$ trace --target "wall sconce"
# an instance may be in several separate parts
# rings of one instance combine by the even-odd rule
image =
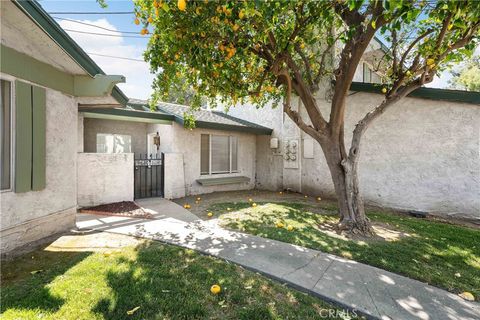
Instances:
[[[160,139],[159,132],[157,132],[155,136],[153,138],[153,144],[156,145],[157,149],[158,152],[160,144]]]

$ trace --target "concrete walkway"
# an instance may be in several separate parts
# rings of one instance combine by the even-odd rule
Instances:
[[[217,225],[216,220],[202,221],[180,206],[167,200],[157,198],[137,201],[139,205],[153,214],[156,219],[152,220],[79,214],[77,221],[78,228],[85,231],[90,230],[105,231],[156,240],[196,250],[200,252],[222,258],[286,283],[296,288],[310,293],[349,309],[355,309],[370,318],[381,319],[448,319],[475,320],[480,319],[480,304],[465,301],[456,295],[421,282],[366,265],[321,252],[277,241],[223,229]]]

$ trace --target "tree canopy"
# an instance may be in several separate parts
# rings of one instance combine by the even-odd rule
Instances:
[[[277,101],[287,93],[278,77],[282,65],[289,65],[288,71],[299,81],[305,82],[313,93],[323,79],[334,79],[342,60],[340,54],[361,31],[383,36],[390,49],[382,59],[382,64],[387,65],[383,76],[387,89],[414,81],[422,75],[426,78],[471,54],[478,40],[478,28],[471,28],[479,23],[480,1],[474,1],[299,1],[201,1],[135,0],[135,12],[144,27],[141,33],[152,35],[144,58],[149,61],[153,72],[159,73],[154,85],[157,99],[167,99],[171,88],[192,87],[196,93],[193,104],[198,105],[202,94],[210,99],[210,103],[216,104],[219,97],[225,105],[249,101],[260,106],[273,99]],[[349,52],[349,59],[356,52]]]
[[[153,106],[157,99],[167,100],[173,88],[194,88],[193,107],[198,106],[202,96],[207,97],[212,105],[220,103],[227,107],[248,102],[261,108],[271,101],[283,103],[283,110],[296,125],[320,144],[331,174],[339,205],[340,229],[369,234],[373,232],[364,211],[363,201],[359,191],[358,170],[361,138],[371,123],[388,109],[414,90],[431,81],[438,72],[471,56],[480,38],[480,1],[378,0],[345,0],[327,1],[305,0],[237,1],[135,0],[135,6],[137,23],[143,23],[142,34],[152,34],[144,56],[157,76],[153,85],[154,93]],[[373,52],[373,64],[382,77],[384,99],[361,119],[355,127],[348,152],[345,140],[345,117],[347,96],[356,71],[366,52]],[[328,115],[321,110],[318,100],[319,91],[326,88],[333,92],[328,98],[330,109]],[[376,36],[385,38],[386,48],[378,50],[371,47]],[[302,113],[292,107],[292,93],[300,99],[306,113]],[[195,123],[192,117],[188,117],[187,126]]]
[[[480,57],[478,56],[466,61],[465,65],[458,70],[455,70],[451,72],[453,76],[450,82],[454,89],[461,89],[471,91],[480,91]]]

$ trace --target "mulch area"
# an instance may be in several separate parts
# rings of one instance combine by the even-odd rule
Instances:
[[[112,203],[89,207],[80,209],[80,213],[86,213],[91,214],[112,216],[131,217],[138,218],[153,219],[153,215],[145,211],[133,201],[124,201],[120,202]]]

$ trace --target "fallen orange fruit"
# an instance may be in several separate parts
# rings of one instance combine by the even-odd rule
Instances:
[[[184,11],[185,11],[186,7],[186,0],[178,0],[178,1],[177,5],[179,10]]]
[[[254,203],[253,202],[252,207],[256,207],[257,205],[258,204]]]
[[[472,293],[468,292],[464,292],[458,295],[460,296],[460,297],[468,301],[474,301],[475,299]]]
[[[212,217],[213,215],[213,213],[212,212],[208,212],[207,215],[208,217]]]
[[[216,285],[212,285],[210,289],[211,293],[215,294],[219,294],[221,291],[221,287],[219,285],[215,284]]]
[[[288,225],[287,228],[288,231],[293,231],[294,227],[290,225]]]

